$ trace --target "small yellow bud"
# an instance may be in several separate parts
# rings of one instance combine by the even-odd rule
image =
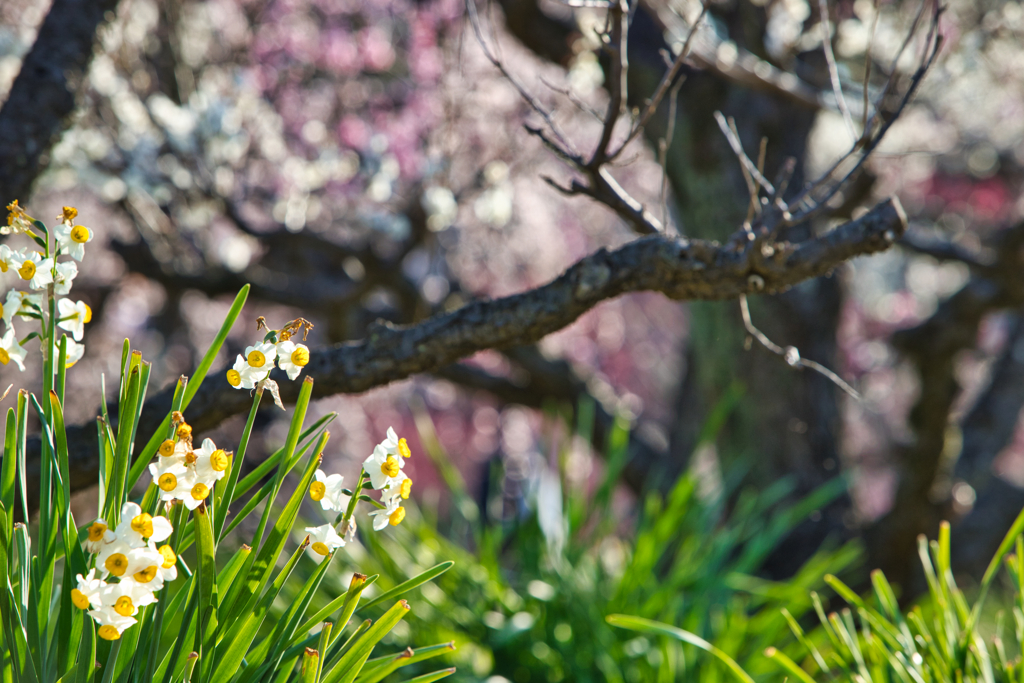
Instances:
[[[90,608],[90,601],[79,589],[75,588],[71,593],[72,601],[75,607],[85,610]]]
[[[209,496],[210,492],[209,487],[202,483],[198,483],[192,488],[191,493],[192,497],[196,500],[203,500]]]
[[[387,458],[381,466],[381,472],[389,477],[393,477],[397,476],[400,470],[400,467],[397,459],[392,456],[388,456]]]
[[[130,597],[126,596],[121,596],[116,601],[114,607],[115,612],[122,616],[131,616],[134,611],[134,606]]]
[[[134,574],[133,575],[134,580],[140,583],[148,583],[154,579],[157,573],[158,569],[157,565],[152,565]]]
[[[308,364],[309,360],[309,350],[303,346],[298,346],[291,355],[291,359],[292,363],[298,366],[304,366]]]
[[[229,463],[229,459],[227,453],[222,449],[217,449],[211,454],[210,459],[211,467],[214,471],[221,472],[226,470]]]
[[[72,241],[79,243],[85,243],[89,241],[91,236],[89,228],[80,225],[73,228],[70,234]]]
[[[162,568],[168,568],[174,566],[176,559],[176,555],[169,545],[166,544],[157,549],[163,557]]]
[[[166,492],[172,492],[177,486],[177,477],[172,473],[166,472],[160,476],[157,483],[160,489]]]
[[[152,536],[154,530],[153,528],[152,517],[147,513],[143,513],[133,518],[130,524],[131,529],[145,538]]]
[[[30,260],[25,260],[22,264],[18,271],[19,274],[22,279],[27,281],[32,279],[36,273],[37,268],[34,262]]]
[[[314,501],[319,502],[324,498],[326,491],[326,487],[323,482],[315,481],[310,486],[310,498]]]
[[[120,578],[125,573],[128,563],[126,556],[121,553],[114,553],[107,558],[104,565],[108,572]]]
[[[89,527],[88,534],[88,539],[92,542],[98,542],[102,540],[108,528],[107,525],[100,522],[95,522]]]
[[[97,635],[106,640],[111,641],[119,639],[120,635],[114,626],[108,624],[100,627],[97,631]]]

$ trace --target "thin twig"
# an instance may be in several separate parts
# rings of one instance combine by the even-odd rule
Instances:
[[[748,190],[750,193],[750,202],[746,219],[744,222],[744,230],[749,231],[754,215],[761,215],[761,204],[758,190],[746,173],[744,174],[748,179]],[[766,157],[767,137],[762,137],[760,147],[757,168],[757,172],[763,175],[764,165]]]
[[[867,47],[865,53],[865,70],[863,84],[863,105],[862,134],[866,134],[869,115],[869,86],[871,73],[873,48],[880,16],[879,1],[875,0],[873,1],[874,14]]]
[[[875,134],[861,149],[861,154],[858,160],[842,179],[835,183],[823,197],[815,198],[815,207],[794,215],[794,221],[805,220],[824,206],[854,175],[858,173],[870,156],[878,146],[890,128],[899,118],[903,110],[912,98],[928,70],[934,62],[939,53],[941,45],[941,35],[934,31],[929,31],[927,51],[931,50],[913,76],[909,87],[897,106]],[[936,7],[935,21],[933,28],[937,27],[938,21],[938,7]]]
[[[804,203],[808,207],[801,217],[802,219],[819,210],[826,200],[814,200],[813,193],[826,184],[832,183],[832,191],[827,196],[831,197],[849,176],[837,183],[833,182],[834,176],[841,167],[860,151],[862,155],[855,167],[857,171],[867,158],[867,147],[874,149],[897,116],[890,116],[888,121],[876,134],[871,133],[876,121],[883,111],[881,107],[897,79],[896,65],[900,57],[917,31],[917,27],[925,9],[931,4],[935,7],[932,24],[929,31],[929,45],[937,28],[939,8],[935,0],[922,0],[917,14],[894,60],[890,75],[882,92],[876,100],[875,110],[866,123],[860,140],[853,144],[850,149],[831,165],[829,169],[815,181],[808,183],[798,195],[790,201],[791,208]],[[922,63],[912,80],[911,87],[904,95],[895,111],[902,111],[926,70],[931,64],[937,54],[937,50],[928,58],[922,57]]]
[[[753,179],[759,185],[771,196],[775,196],[775,190],[771,183],[760,173],[744,151],[734,121],[726,119],[720,111],[715,111],[714,116],[719,126],[744,169]]]
[[[623,112],[627,96],[628,53],[627,44],[627,27],[628,17],[624,4],[626,0],[618,0],[609,7],[608,20],[609,27],[604,36],[605,47],[611,55],[611,72],[609,80],[609,100],[600,139],[588,164],[588,168],[595,169],[611,157],[608,152],[614,129]]]
[[[882,94],[877,101],[875,113],[871,117],[861,139],[820,178],[806,187],[790,204],[794,206],[801,203],[807,203],[807,209],[793,215],[793,223],[805,220],[818,212],[862,167],[881,142],[885,135],[898,118],[913,96],[927,72],[937,57],[941,46],[941,35],[937,32],[940,8],[934,3],[933,17],[927,36],[921,62],[912,77],[909,86],[895,107],[887,113],[881,106],[897,77],[895,70],[891,75]],[[841,180],[834,180],[834,175],[842,165],[858,153],[859,158]],[[888,114],[876,132],[871,132],[875,121],[884,113]],[[829,182],[827,191],[822,197],[814,197],[812,193]],[[914,33],[922,12],[918,12],[912,27]],[[911,38],[909,34],[900,51],[901,55]],[[926,5],[935,0],[923,0]]]
[[[858,137],[854,127],[851,113],[843,93],[836,62],[831,43],[831,23],[829,17],[828,0],[819,0],[819,24],[821,29],[823,49],[828,67],[831,82],[834,94],[853,142],[857,143]]]
[[[746,296],[740,294],[739,301],[743,323],[748,333],[771,352],[784,358],[788,365],[795,367],[804,367],[816,371],[859,402],[862,398],[855,389],[832,371],[819,363],[801,357],[798,349],[792,346],[782,347],[773,342],[752,323]]]
[[[618,156],[641,132],[654,114],[667,93],[690,52],[691,44],[710,6],[710,2],[703,2],[702,11],[690,28],[682,47],[671,67],[663,76],[654,95],[649,101],[645,110],[627,137],[615,152],[610,155],[611,159]]]
[[[466,0],[466,6],[472,28],[479,44],[485,56],[515,88],[523,100],[543,119],[554,135],[557,140],[557,146],[553,141],[551,145],[560,147],[560,155],[565,158],[580,159],[579,153],[569,139],[563,134],[551,115],[518,81],[505,66],[503,62],[491,51],[484,37],[474,0]]]
[[[667,153],[674,136],[678,95],[682,85],[685,81],[685,75],[677,81],[670,91],[669,102],[668,120],[666,134],[660,145],[660,161],[663,171],[661,199],[662,205],[662,223],[667,228],[669,224],[668,219],[668,196],[669,176],[667,166]]]

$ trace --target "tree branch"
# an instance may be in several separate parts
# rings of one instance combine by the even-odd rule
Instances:
[[[721,300],[764,291],[782,291],[807,279],[827,274],[847,260],[888,249],[905,230],[906,218],[897,199],[886,200],[861,217],[799,244],[776,243],[770,257],[752,243],[742,249],[725,248],[715,242],[653,236],[642,238],[611,252],[602,249],[576,263],[554,281],[527,292],[495,300],[474,301],[457,310],[402,328],[379,323],[371,327],[365,339],[312,352],[305,373],[316,378],[313,397],[361,393],[416,374],[435,371],[481,350],[524,346],[568,325],[596,304],[628,292],[658,291],[675,300]],[[250,408],[249,392],[234,390],[216,372],[196,394],[186,413],[196,433],[209,429]],[[88,425],[68,428],[72,490],[93,485],[97,470],[95,427]],[[168,411],[172,389],[167,389],[147,401],[138,426],[139,443],[150,437]],[[275,371],[285,401],[294,402],[299,383],[285,381],[282,373]],[[29,479],[38,478],[38,471],[29,470]],[[28,460],[38,465],[38,456]],[[30,482],[29,491],[39,488]]]
[[[118,0],[54,0],[33,46],[25,58],[7,99],[0,111],[0,145],[5,161],[0,166],[0,199],[4,205],[16,198],[27,199],[34,181],[44,166],[44,159],[63,131],[75,107],[75,96],[93,55],[93,42],[97,28],[104,19],[105,14],[116,7]]]

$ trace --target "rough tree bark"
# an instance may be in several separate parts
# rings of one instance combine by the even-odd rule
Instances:
[[[0,201],[5,205],[15,199],[27,199],[34,181],[45,166],[48,153],[65,129],[67,121],[74,111],[77,92],[93,55],[93,45],[97,29],[117,5],[117,0],[54,0],[31,49],[24,60],[6,101],[0,111],[0,146],[3,161],[0,165]]]
[[[887,200],[859,219],[798,244],[776,243],[767,258],[757,242],[738,249],[712,242],[652,236],[639,239],[611,252],[603,249],[583,259],[549,284],[503,299],[474,301],[455,311],[401,328],[382,323],[371,328],[366,339],[312,352],[305,373],[315,378],[314,397],[345,393],[360,393],[415,374],[440,369],[480,350],[522,346],[564,327],[600,302],[628,292],[657,291],[677,300],[702,299],[707,300],[732,299],[741,295],[785,290],[807,279],[824,275],[853,257],[887,250],[905,230],[906,218],[897,200]],[[188,409],[189,420],[197,432],[212,428],[225,419],[248,410],[251,402],[248,392],[232,389],[218,370],[203,386]],[[92,485],[98,468],[94,425],[68,428],[73,491]],[[154,432],[170,406],[169,389],[146,401],[138,429],[140,443]],[[298,382],[281,381],[283,399],[295,401]],[[39,477],[30,467],[29,479]],[[38,489],[29,481],[29,492]]]

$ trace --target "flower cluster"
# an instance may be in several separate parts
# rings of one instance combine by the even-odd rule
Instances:
[[[193,448],[192,430],[179,411],[173,414],[175,438],[166,440],[159,446],[157,460],[149,465],[149,470],[160,493],[160,499],[164,501],[181,500],[189,510],[193,510],[209,497],[216,482],[224,477],[230,465],[232,454],[217,447],[211,439],[204,439],[200,448]]]
[[[405,509],[401,506],[400,501],[408,498],[411,492],[412,480],[404,473],[405,461],[412,455],[405,438],[398,438],[393,428],[389,427],[386,439],[376,446],[373,452],[363,463],[363,469],[369,477],[373,488],[381,491],[381,498],[384,507],[369,514],[375,517],[374,530],[384,529],[388,524],[397,526],[405,517]]]
[[[91,321],[92,311],[85,302],[66,298],[79,271],[75,261],[81,261],[84,256],[85,244],[93,240],[93,231],[87,227],[74,224],[78,213],[74,207],[64,207],[62,215],[57,217],[59,224],[51,230],[25,212],[16,200],[7,206],[8,212],[7,225],[0,227],[0,234],[21,234],[31,237],[43,250],[38,251],[27,248],[15,250],[6,244],[0,245],[0,273],[14,272],[27,284],[29,291],[13,289],[8,292],[0,310],[6,329],[0,341],[0,364],[6,365],[13,360],[23,372],[26,352],[23,346],[33,335],[46,340],[50,299],[56,298],[56,327],[68,332],[74,338],[67,340],[67,355],[66,366],[70,367],[84,355],[84,347],[81,343],[85,324]],[[15,319],[35,321],[41,327],[41,335],[31,334],[18,340],[13,323]],[[58,262],[60,256],[71,257],[71,261]]]
[[[72,590],[71,597],[74,606],[87,611],[99,626],[96,634],[107,640],[117,640],[128,627],[135,623],[139,608],[158,601],[154,594],[162,588],[165,582],[174,580],[177,575],[176,556],[169,544],[156,545],[170,537],[173,527],[167,518],[146,513],[136,503],[126,502],[121,509],[120,522],[112,532],[103,518],[97,519],[89,528],[85,545],[88,552],[95,554],[95,566],[87,576],[77,575],[77,587]]]
[[[269,330],[263,341],[246,348],[244,356],[239,353],[232,368],[227,371],[227,379],[230,385],[239,389],[252,389],[259,383],[267,379],[276,362],[278,367],[286,373],[290,380],[295,380],[308,363],[310,356],[308,347],[303,344],[294,342],[292,338],[301,330],[303,334],[303,342],[313,325],[305,319],[299,318],[288,323],[281,330]],[[261,316],[258,320],[258,330],[266,326],[264,320]]]
[[[356,489],[360,490],[367,478],[373,488],[382,491],[381,504],[369,515],[374,518],[373,527],[379,531],[390,525],[397,526],[404,518],[406,513],[400,502],[411,494],[412,480],[404,471],[405,460],[412,456],[405,438],[399,438],[393,428],[388,427],[386,439],[376,446],[370,457],[364,461]],[[312,500],[319,502],[323,509],[344,513],[340,523],[341,533],[331,524],[305,528],[310,535],[312,551],[324,556],[344,545],[354,537],[356,527],[352,512],[351,492],[343,488],[344,477],[339,474],[327,475],[318,468],[308,493]]]

